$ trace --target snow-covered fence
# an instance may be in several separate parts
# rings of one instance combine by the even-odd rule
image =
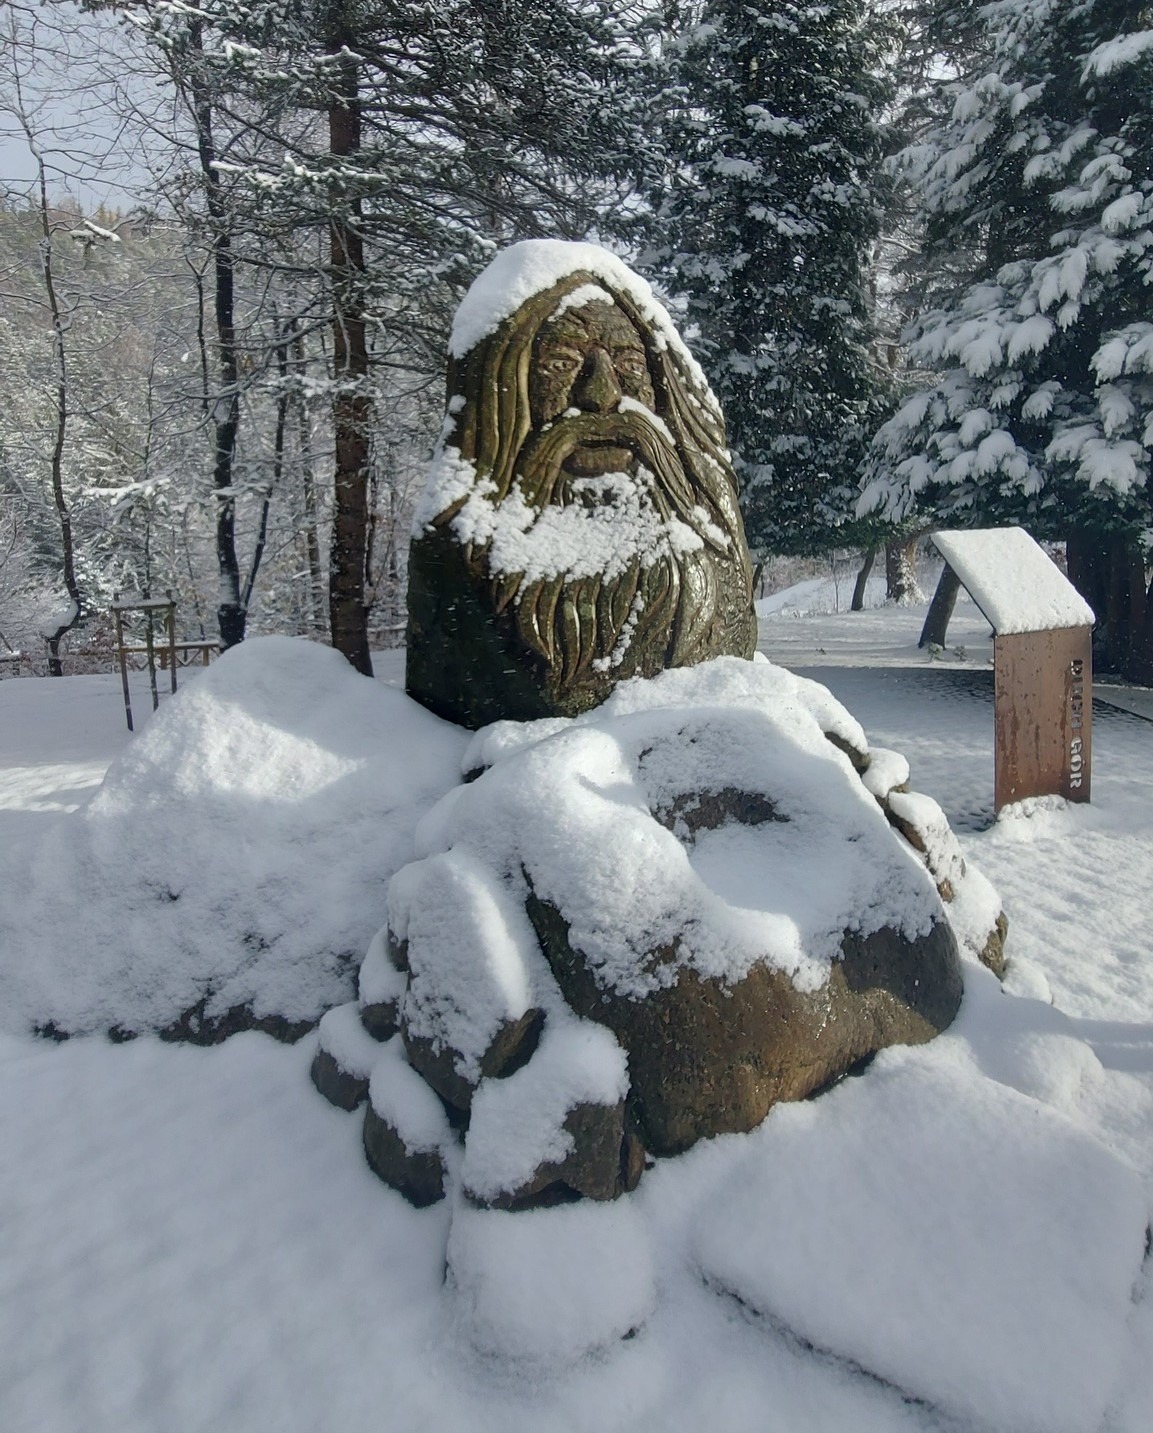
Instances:
[[[32,664],[31,654],[19,650],[0,652],[0,679],[11,676],[20,676],[27,675],[31,672]]]
[[[128,730],[134,730],[128,672],[136,667],[136,659],[142,658],[149,677],[153,711],[160,705],[156,670],[169,673],[171,694],[177,691],[177,668],[197,662],[208,665],[211,655],[220,650],[218,641],[198,640],[178,640],[176,636],[176,602],[170,590],[161,599],[134,593],[125,598],[115,594],[111,609],[115,623],[117,659],[121,677]],[[143,643],[129,642],[124,619],[130,613],[144,615]],[[163,628],[160,634],[157,630],[158,620]]]

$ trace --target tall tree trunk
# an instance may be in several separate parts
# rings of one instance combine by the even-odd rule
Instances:
[[[1110,621],[1115,625],[1122,650],[1120,666],[1124,674],[1135,681],[1141,679],[1143,653],[1146,643],[1146,579],[1143,553],[1139,540],[1134,537],[1115,538],[1113,562],[1113,580],[1111,594]]]
[[[1130,672],[1133,680],[1147,686],[1153,686],[1153,579],[1145,589],[1144,600],[1144,621],[1142,630],[1134,643],[1133,659]]]
[[[886,571],[887,599],[903,605],[921,600],[921,594],[916,581],[916,548],[918,536],[896,540],[886,544]]]
[[[1134,535],[1082,528],[1069,533],[1066,544],[1068,576],[1092,607],[1098,620],[1094,633],[1095,662],[1137,681],[1153,681],[1153,608],[1147,587],[1143,549]]]
[[[222,650],[235,645],[245,639],[246,617],[235,538],[234,470],[240,419],[239,370],[235,325],[235,270],[227,208],[221,189],[213,129],[213,108],[202,77],[195,71],[188,92],[195,125],[198,153],[212,235],[213,300],[218,372],[218,391],[210,406],[214,440],[213,488],[216,498],[216,550],[219,578],[218,623]],[[195,20],[189,28],[191,44],[199,52],[203,45],[202,21]]]
[[[334,180],[334,202],[330,226],[330,251],[334,297],[333,330],[335,391],[333,401],[335,456],[333,528],[330,558],[329,601],[333,644],[363,675],[373,675],[368,638],[367,576],[369,441],[372,407],[368,385],[369,366],[363,296],[365,273],[360,201],[354,192],[342,198],[347,180]],[[330,49],[336,59],[339,94],[328,110],[330,154],[337,169],[343,161],[354,161],[361,148],[361,118],[358,63],[351,51],[355,37],[347,30],[344,0],[335,0],[331,8]]]
[[[1086,528],[1078,528],[1069,532],[1066,542],[1066,567],[1068,578],[1094,610],[1099,622],[1103,619],[1106,602],[1108,562],[1105,537],[1102,533]]]
[[[856,579],[852,597],[850,610],[855,612],[864,610],[865,597],[868,580],[875,562],[877,548],[869,548],[866,553]]]

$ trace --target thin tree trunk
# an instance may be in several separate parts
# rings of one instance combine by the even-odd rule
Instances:
[[[69,417],[67,359],[65,337],[67,325],[56,287],[53,266],[53,242],[46,181],[46,168],[31,127],[24,119],[23,100],[17,85],[18,115],[37,167],[39,201],[41,270],[52,324],[56,395],[55,428],[50,468],[51,489],[60,527],[64,585],[70,601],[69,611],[45,637],[48,645],[48,675],[58,677],[64,675],[59,646],[63,638],[80,620],[83,604],[76,571],[74,539],[71,515],[63,484],[63,461]]]
[[[227,211],[216,166],[212,103],[199,77],[193,77],[189,90],[206,202],[212,233],[213,296],[219,391],[210,406],[214,438],[213,486],[216,497],[216,550],[219,578],[218,622],[222,649],[226,649],[244,640],[246,623],[235,537],[234,469],[240,419],[239,370],[235,325],[235,269]],[[198,19],[190,27],[190,40],[196,51],[202,49],[202,25]]]
[[[321,560],[312,443],[309,414],[302,387],[298,387],[296,395],[299,427],[298,437],[305,511],[305,538],[309,583],[309,622],[313,630],[320,631],[325,624],[324,581]],[[298,374],[302,380],[305,370],[304,338],[298,334],[294,340],[293,355]]]
[[[850,610],[855,612],[864,610],[865,597],[868,580],[875,562],[877,549],[871,547],[866,553],[860,569],[857,576],[852,597]]]
[[[201,408],[203,416],[207,420],[210,410],[209,398],[211,381],[208,349],[204,318],[205,306],[204,273],[193,264],[192,260],[186,257],[185,261],[192,275],[197,296],[196,323],[197,347],[201,378]]]
[[[947,562],[943,569],[920,635],[918,646],[922,648],[932,645],[945,648],[947,631],[961,585],[959,577]]]
[[[189,506],[185,505],[181,511],[181,533],[186,569],[189,580],[189,592],[191,593],[196,622],[201,641],[206,640],[206,632],[204,624],[204,615],[197,586],[196,578],[188,532]]]
[[[368,638],[367,574],[369,435],[372,404],[368,389],[368,350],[363,298],[365,264],[360,201],[353,195],[333,210],[330,226],[330,252],[334,290],[333,334],[335,391],[333,401],[335,456],[333,531],[330,558],[329,599],[333,644],[363,675],[373,675]],[[358,63],[352,52],[342,0],[334,0],[331,9],[330,49],[338,59],[334,68],[339,78],[339,98],[328,108],[330,155],[336,165],[356,158],[362,145]]]
[[[257,537],[243,592],[242,605],[246,617],[249,610],[253,591],[266,547],[272,494],[282,485],[287,426],[289,397],[287,385],[289,373],[288,327],[278,337],[276,348],[277,369],[280,384],[277,396],[272,477],[264,492]]]

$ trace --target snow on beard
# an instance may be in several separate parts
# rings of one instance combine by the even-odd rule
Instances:
[[[679,349],[647,322],[633,293],[578,270],[533,296],[466,354],[450,371],[450,426],[417,522],[410,560],[408,691],[435,711],[472,727],[497,719],[576,714],[601,702],[619,680],[728,654],[750,656],[755,644],[750,567],[719,410]]]
[[[588,670],[603,674],[630,663],[630,653],[672,633],[667,665],[682,665],[713,619],[720,596],[712,556],[727,549],[725,534],[694,499],[671,443],[638,411],[563,417],[527,444],[511,491],[494,515],[487,549],[493,604],[498,612],[510,604],[521,640],[556,672],[562,687],[578,682]],[[458,519],[458,531],[481,532],[488,525],[465,510]],[[596,459],[603,454],[617,460],[598,474]]]

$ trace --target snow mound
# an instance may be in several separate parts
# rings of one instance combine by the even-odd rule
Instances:
[[[696,1248],[706,1279],[814,1346],[859,1366],[912,1397],[983,1426],[1022,1433],[1089,1433],[1099,1427],[1120,1365],[1134,1286],[1142,1261],[1147,1212],[1137,1176],[1091,1136],[1056,1112],[1007,1086],[974,1077],[947,1038],[931,1048],[882,1051],[866,1078],[849,1081],[821,1101],[776,1107],[755,1140],[755,1148],[700,1231]]]
[[[510,1361],[559,1365],[575,1362],[592,1351],[612,1345],[644,1324],[656,1302],[653,1262],[647,1228],[637,1209],[626,1199],[607,1204],[584,1202],[547,1209],[513,1212],[459,1206],[455,1211],[448,1243],[448,1279],[456,1294],[457,1317],[468,1338],[478,1350]]]
[[[413,831],[420,816],[457,778],[466,737],[395,690],[363,678],[334,650],[301,639],[249,639],[172,697],[112,765],[91,803],[53,830],[35,861],[34,887],[21,909],[5,909],[0,966],[10,966],[17,1000],[6,1002],[4,1019],[16,1028],[51,1023],[64,1031],[164,1029],[191,1010],[188,1035],[242,1006],[258,1018],[308,1023],[352,994],[352,973],[381,917],[387,880],[412,854]],[[50,932],[37,917],[46,906],[54,911]]]
[[[1104,1077],[1102,1062],[1078,1030],[1076,1022],[1052,1005],[1048,992],[1041,998],[1022,996],[1007,1000],[1004,989],[988,971],[973,971],[967,982],[965,1000],[957,1020],[941,1046],[942,1052],[957,1044],[957,1059],[973,1064],[981,1073],[1077,1120],[1085,1102],[1094,1100]]]

